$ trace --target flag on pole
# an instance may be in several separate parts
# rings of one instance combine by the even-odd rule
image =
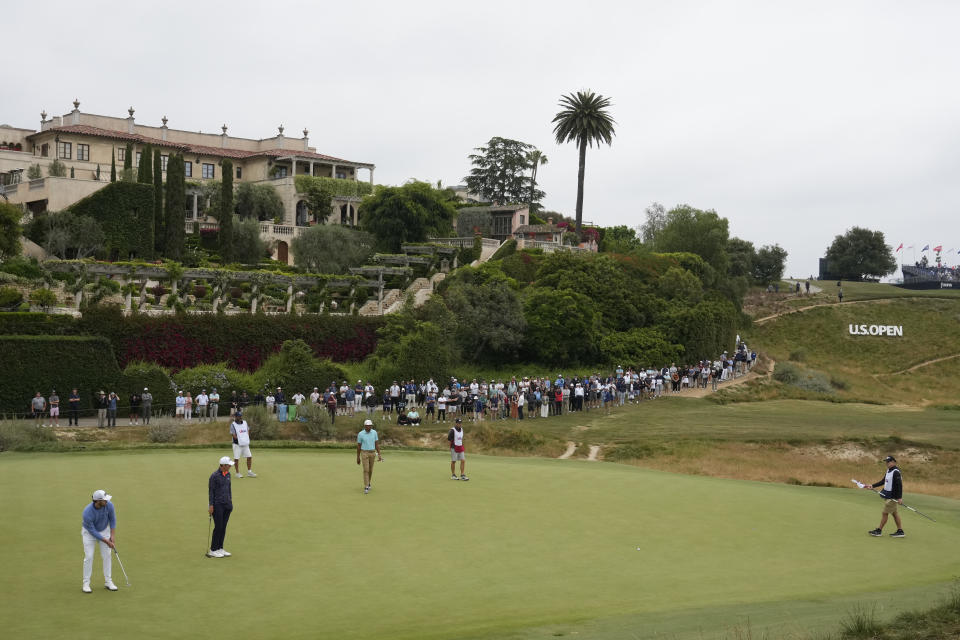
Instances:
[[[925,245],[922,251],[928,251],[930,247],[928,246],[930,245]]]
[[[904,245],[901,243],[896,250],[896,252],[898,252],[902,250]]]
[[[941,252],[942,250],[942,245],[939,245],[935,247],[932,249],[936,252]]]

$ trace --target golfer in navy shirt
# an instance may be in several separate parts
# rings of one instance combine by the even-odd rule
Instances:
[[[233,460],[225,455],[219,461],[219,468],[211,474],[208,484],[209,502],[209,515],[214,519],[214,526],[210,548],[207,553],[207,557],[216,558],[228,557],[233,555],[223,549],[223,545],[227,526],[233,508],[230,475],[230,470],[233,465]]]
[[[103,570],[106,590],[117,591],[117,587],[113,584],[111,571],[112,563],[111,551],[114,547],[114,539],[116,527],[116,520],[114,506],[111,502],[112,497],[103,490],[97,490],[92,495],[92,501],[84,509],[82,515],[82,539],[84,550],[82,592],[91,594],[90,582],[92,571],[93,558],[97,544],[99,543],[103,566]]]

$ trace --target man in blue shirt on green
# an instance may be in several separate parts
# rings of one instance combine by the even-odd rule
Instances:
[[[82,515],[82,538],[84,550],[82,592],[91,593],[90,583],[94,553],[98,542],[100,547],[106,589],[112,591],[118,591],[112,580],[112,560],[111,551],[114,547],[114,540],[116,525],[116,520],[114,506],[111,501],[112,497],[103,490],[97,490],[92,495],[92,501],[84,509]]]
[[[359,432],[357,438],[357,464],[362,465],[363,471],[364,494],[370,493],[371,485],[371,480],[375,458],[382,462],[382,457],[380,453],[380,446],[377,432],[373,428],[373,421],[368,419],[364,421],[364,429]]]

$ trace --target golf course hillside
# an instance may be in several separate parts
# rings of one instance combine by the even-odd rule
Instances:
[[[726,392],[727,399],[764,399],[790,397],[922,406],[953,405],[957,403],[956,385],[948,383],[960,374],[960,296],[948,297],[929,296],[864,299],[807,307],[758,322],[748,331],[750,345],[775,363],[772,377]]]
[[[208,559],[207,480],[224,449],[53,454],[4,453],[0,487],[18,521],[0,535],[6,549],[0,623],[7,638],[93,638],[110,637],[165,638],[209,637],[233,629],[248,638],[746,638],[811,638],[835,629],[864,600],[877,604],[884,616],[929,605],[947,592],[957,570],[953,557],[960,528],[956,500],[911,495],[911,503],[939,521],[910,520],[907,539],[871,538],[864,532],[878,517],[881,499],[865,491],[760,483],[663,473],[629,466],[582,461],[471,456],[469,482],[450,481],[444,452],[386,452],[374,475],[370,495],[364,495],[353,451],[262,450],[257,457],[258,477],[233,481],[234,510],[224,545],[233,557]],[[96,560],[92,595],[80,593],[80,513],[93,487],[103,485],[112,493],[117,515],[116,541],[131,587],[114,560],[115,593],[103,589]],[[851,473],[876,475],[874,463],[852,467]]]

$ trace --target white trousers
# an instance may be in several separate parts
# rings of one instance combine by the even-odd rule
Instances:
[[[112,559],[110,547],[90,534],[87,530],[82,528],[82,538],[84,551],[83,570],[83,583],[86,584],[90,582],[92,573],[93,559],[96,545],[99,545],[103,564],[103,570],[105,583],[112,581]],[[109,538],[110,534],[109,527],[99,533],[105,538]]]

